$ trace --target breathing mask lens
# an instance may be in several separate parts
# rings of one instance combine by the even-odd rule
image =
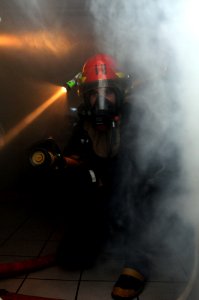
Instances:
[[[101,87],[100,89],[99,87],[96,89],[91,90],[87,97],[90,109],[93,125],[99,127],[97,128],[102,127],[106,128],[111,126],[114,119],[118,114],[117,111],[116,99],[116,95],[114,90],[110,88],[105,88]]]
[[[111,102],[106,98],[105,98],[101,95],[98,97],[97,97],[96,101],[93,107],[92,108],[92,114],[95,127],[96,126],[99,128],[100,125],[103,128],[104,125],[104,128],[108,127],[112,124],[113,118],[115,115],[115,104]]]

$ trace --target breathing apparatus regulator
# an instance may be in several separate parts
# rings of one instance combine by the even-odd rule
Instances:
[[[131,79],[130,75],[126,75],[120,71],[115,60],[111,56],[104,54],[96,54],[87,60],[83,66],[82,72],[78,73],[74,78],[66,83],[66,88],[70,90],[75,87],[77,88],[77,92],[79,96],[83,98],[83,102],[78,109],[78,113],[80,117],[90,119],[94,125],[98,128],[103,128],[112,125],[116,124],[119,119],[124,99],[126,89],[130,86]],[[107,97],[107,93],[114,93],[114,102]],[[95,103],[91,103],[91,98],[94,93],[96,93],[96,99]]]

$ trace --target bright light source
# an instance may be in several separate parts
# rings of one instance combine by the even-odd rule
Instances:
[[[66,93],[67,93],[67,91],[66,87],[62,86],[64,87],[61,87],[62,90]]]

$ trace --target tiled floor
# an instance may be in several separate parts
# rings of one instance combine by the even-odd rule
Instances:
[[[0,280],[0,289],[5,289],[11,292],[28,295],[69,300],[112,300],[110,294],[112,287],[120,272],[122,265],[121,258],[111,257],[110,254],[105,252],[100,257],[92,269],[81,271],[67,271],[63,270],[57,266],[46,268],[42,270],[18,276]],[[28,203],[28,199],[20,198],[22,196],[9,193],[5,193],[1,195],[0,208],[1,213],[0,224],[0,262],[10,262],[23,260],[54,252],[61,236],[61,230],[46,218],[40,210],[31,207]],[[154,267],[151,278],[142,294],[140,295],[139,300],[176,300],[186,285],[189,277],[190,271],[185,261],[190,261],[189,252],[182,249],[185,258],[182,262],[177,253],[171,257],[169,256],[157,257],[154,263]]]

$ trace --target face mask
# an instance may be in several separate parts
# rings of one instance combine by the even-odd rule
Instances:
[[[92,119],[93,125],[99,129],[105,130],[111,126],[114,120],[114,118],[116,114],[116,109],[115,104],[111,102],[107,99],[100,95],[100,96],[97,97],[96,101],[91,110],[92,115]]]

